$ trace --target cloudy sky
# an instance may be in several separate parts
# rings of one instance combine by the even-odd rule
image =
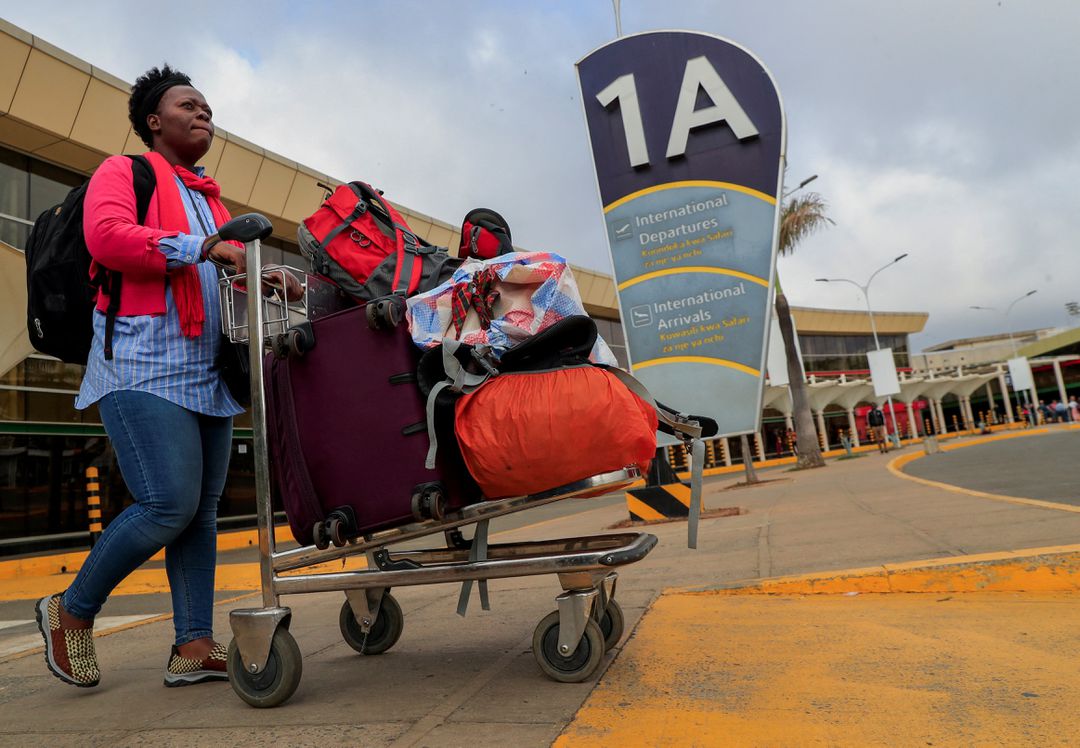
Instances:
[[[1009,323],[1013,329],[1069,325],[1064,303],[1080,299],[1080,81],[1080,4],[1071,0],[621,0],[623,33],[670,28],[722,35],[754,51],[771,70],[781,89],[788,117],[789,185],[813,174],[837,225],[809,240],[778,266],[785,289],[794,304],[862,309],[863,299],[853,286],[814,283],[816,276],[844,276],[860,281],[901,252],[910,256],[873,281],[874,309],[929,311],[927,331],[913,338],[914,349],[952,338],[1003,330],[1004,316],[967,309],[970,305],[1004,307],[1032,288],[1039,292],[1015,306]],[[576,264],[611,272],[574,69],[574,62],[615,36],[611,0],[460,0],[449,2],[405,0],[140,3],[105,0],[84,4],[0,0],[1,17],[128,81],[162,60],[186,70],[211,102],[219,126],[337,178],[370,180],[406,206],[455,224],[467,209],[485,204],[509,218],[519,247],[559,251]]]

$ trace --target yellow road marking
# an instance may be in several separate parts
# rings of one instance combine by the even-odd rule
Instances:
[[[72,573],[78,570],[90,551],[75,551],[71,552],[0,561],[0,580],[11,579],[29,576],[41,576]],[[218,534],[217,551],[235,550],[258,545],[258,530],[242,530]],[[276,542],[286,542],[294,540],[287,525],[278,525],[275,529]],[[151,561],[164,561],[164,550],[152,556]]]
[[[773,578],[725,589],[669,589],[665,593],[730,596],[753,595],[792,595],[862,593],[927,592],[1055,592],[1080,590],[1080,545],[1065,545],[946,557]]]
[[[927,456],[924,452],[916,452],[896,457],[888,463],[887,468],[894,476],[932,487],[978,498],[983,498],[1015,504],[1075,513],[1080,513],[1080,506],[1076,506],[1028,498],[985,492],[919,477],[905,473],[902,468],[909,463]],[[1050,433],[1045,427],[1017,432],[1000,434],[942,446],[942,451],[946,452],[1002,440],[1038,436]]]
[[[27,599],[34,599],[65,590],[74,578],[73,574],[52,575],[0,580],[0,602]],[[220,564],[216,567],[215,589],[219,591],[234,591],[260,589],[261,581],[259,563]],[[129,595],[166,593],[170,590],[165,568],[140,568],[133,572],[113,591],[112,595]],[[284,575],[299,573],[314,573],[366,569],[366,559],[362,556],[354,556],[346,559],[326,562],[295,572],[285,572]]]

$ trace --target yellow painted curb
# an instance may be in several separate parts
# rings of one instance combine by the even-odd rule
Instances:
[[[763,469],[796,464],[798,458],[794,456],[779,458],[774,458],[762,461],[754,461],[754,467]],[[705,469],[703,473],[703,477],[709,477],[744,472],[744,467],[742,463],[732,465]],[[864,454],[877,451],[877,446],[873,444],[867,444],[851,448],[854,454]],[[847,450],[842,449],[832,449],[822,453],[823,458],[836,458],[846,456]],[[1011,431],[1021,427],[1017,424],[1009,424],[990,427],[992,432]],[[955,439],[964,436],[969,436],[970,432],[958,433],[937,436],[939,442]],[[914,439],[901,439],[901,447],[922,444],[923,438]],[[677,477],[681,480],[690,480],[690,471],[677,472]],[[1080,429],[1080,424],[1066,426],[1069,430]],[[637,484],[629,487],[634,488],[644,484],[644,480]],[[1023,435],[1030,432],[1025,432],[1017,435]],[[1045,428],[1039,433],[1045,433]],[[949,451],[944,446],[942,450]]]
[[[772,578],[754,584],[731,588],[703,590],[679,589],[665,590],[664,594],[714,595],[785,595],[920,592],[924,593],[965,592],[1080,592],[1080,544],[940,558],[820,573]]]
[[[1015,504],[1075,513],[1080,513],[1080,506],[1076,506],[1028,498],[985,492],[910,475],[903,471],[904,466],[927,455],[921,452],[914,452],[896,457],[888,463],[887,468],[894,476],[932,487],[978,498],[983,498]],[[1038,428],[1019,432],[993,435],[940,447],[944,453],[960,449],[1008,439],[1031,437],[1050,434],[1050,430],[1045,428]],[[1069,425],[1066,430],[1075,430],[1080,427]]]
[[[57,575],[77,572],[90,551],[75,551],[71,552],[0,561],[0,580]],[[241,530],[218,534],[217,548],[219,552],[240,549],[258,544],[258,530]],[[275,527],[275,535],[277,543],[293,541],[292,535],[287,525],[282,524]],[[152,556],[151,561],[164,561],[164,550]]]
[[[74,577],[72,573],[41,576],[31,576],[0,580],[0,602],[34,599],[66,590]],[[260,567],[259,562],[218,564],[215,573],[215,591],[243,591],[261,589]],[[113,590],[112,595],[128,595],[168,593],[170,589],[165,568],[138,568],[127,577]],[[316,573],[360,570],[366,568],[366,559],[361,555],[346,558],[344,564],[339,560],[320,563],[295,572],[284,572],[282,576],[298,573]]]

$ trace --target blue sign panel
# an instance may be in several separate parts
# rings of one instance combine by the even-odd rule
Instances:
[[[784,118],[778,92],[767,70],[746,50],[714,36],[684,32],[653,32],[622,38],[596,50],[578,63],[578,73],[632,370],[660,401],[681,410],[716,417],[723,436],[752,432],[759,427],[776,245],[776,234],[785,140]]]

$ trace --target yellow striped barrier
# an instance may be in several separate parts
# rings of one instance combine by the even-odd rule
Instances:
[[[100,493],[99,472],[97,467],[88,467],[85,472],[87,483],[87,509],[91,548],[95,544],[102,531],[102,517]]]
[[[690,487],[680,483],[658,486],[648,486],[630,489],[625,494],[627,506],[631,519],[635,521],[661,520],[671,518],[685,518],[689,516],[689,510],[691,491]]]

